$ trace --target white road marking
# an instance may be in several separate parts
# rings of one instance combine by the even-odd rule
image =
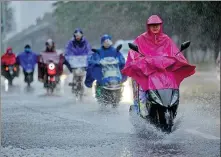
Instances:
[[[195,129],[186,129],[185,131],[191,134],[200,136],[206,139],[213,140],[220,140],[220,138],[213,135],[212,135],[205,133],[200,132]]]

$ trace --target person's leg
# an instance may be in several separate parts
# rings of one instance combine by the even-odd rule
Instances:
[[[42,63],[38,63],[38,79],[39,81],[44,83],[44,64]]]
[[[148,115],[148,111],[146,106],[147,104],[147,95],[146,97],[147,93],[147,92],[142,90],[140,87],[139,92],[139,98],[140,112],[143,117],[146,117]]]
[[[24,80],[24,82],[27,82],[27,74],[23,68]]]
[[[15,64],[16,69],[17,69],[16,73],[16,77],[19,77],[20,70],[20,66],[17,64]]]
[[[140,86],[139,86],[135,80],[132,80],[133,93],[134,97],[134,106],[137,111],[137,112],[141,114],[141,116],[146,117],[148,114],[146,106],[147,100],[146,94],[147,95],[146,91],[143,91]]]
[[[139,87],[135,80],[131,79],[131,83],[133,92],[133,105],[131,105],[129,111],[132,112],[137,112],[135,113],[140,114],[139,101],[139,94],[138,90],[139,92]]]
[[[44,88],[46,88],[48,84],[48,78],[47,74],[44,74],[44,80],[43,78]]]
[[[31,71],[30,77],[31,75],[31,82],[35,81],[34,80],[34,69],[32,73]]]
[[[72,82],[70,84],[72,85],[72,89],[73,91],[77,89],[76,85],[77,81],[77,79],[75,75],[75,70],[73,70],[72,73]]]
[[[91,69],[88,68],[86,74],[86,78],[84,82],[87,87],[90,88],[91,88],[93,83],[95,80],[91,75]]]

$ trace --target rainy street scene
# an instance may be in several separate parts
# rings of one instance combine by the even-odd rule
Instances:
[[[74,1],[5,1],[0,3],[1,27],[1,106],[0,126],[1,136],[1,157],[220,157],[220,63],[221,41],[221,2],[200,1],[196,2],[124,1],[90,1],[86,2]]]

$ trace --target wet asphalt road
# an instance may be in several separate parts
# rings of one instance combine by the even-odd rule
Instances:
[[[171,135],[166,135],[160,132],[140,119],[136,117],[131,118],[128,113],[129,105],[129,101],[122,102],[118,108],[105,107],[99,106],[89,92],[83,103],[76,102],[68,87],[66,86],[63,94],[58,91],[52,96],[47,96],[45,91],[40,83],[35,82],[29,91],[21,80],[16,80],[15,85],[6,92],[1,87],[2,109],[2,145],[1,156],[6,157],[73,157],[77,156],[80,157],[216,157],[220,156],[220,97],[220,84],[212,74],[205,73],[201,73],[184,81],[181,88],[182,96],[177,118],[175,124],[175,130]],[[125,93],[126,97],[123,99],[127,100],[129,93]],[[132,124],[137,125],[136,130]]]

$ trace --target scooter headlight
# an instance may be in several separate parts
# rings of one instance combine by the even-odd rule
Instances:
[[[178,100],[179,98],[179,94],[176,90],[172,97],[171,105],[175,104]]]
[[[156,92],[150,91],[150,95],[153,100],[157,103],[161,105],[163,105],[160,99],[155,93]]]
[[[48,66],[48,67],[50,70],[54,70],[55,68],[55,64],[54,63],[50,63]]]

